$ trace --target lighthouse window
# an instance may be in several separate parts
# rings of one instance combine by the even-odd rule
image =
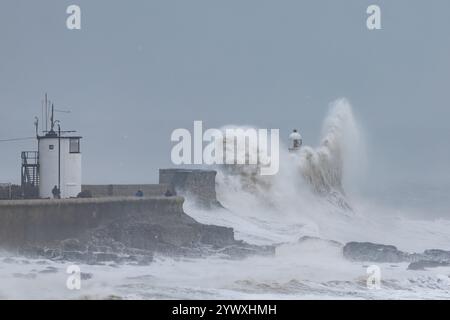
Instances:
[[[69,147],[70,151],[68,152],[73,153],[80,153],[80,139],[78,138],[71,138],[70,141]]]

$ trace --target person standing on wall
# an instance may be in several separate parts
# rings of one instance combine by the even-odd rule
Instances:
[[[56,199],[60,199],[61,197],[61,193],[58,187],[57,188],[56,184],[52,190],[53,198]]]

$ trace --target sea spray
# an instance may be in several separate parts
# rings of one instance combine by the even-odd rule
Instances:
[[[351,105],[346,99],[339,99],[331,104],[329,112],[324,122],[322,129],[322,136],[320,145],[316,148],[304,147],[301,152],[298,161],[304,179],[315,193],[326,197],[334,203],[344,208],[350,209],[347,199],[344,186],[346,181],[353,180],[355,175],[361,175],[361,164],[365,163],[365,151],[362,133],[355,119]]]
[[[223,166],[219,168],[219,184],[227,186],[231,192],[247,193],[256,198],[258,203],[264,203],[267,207],[280,208],[285,207],[287,202],[298,208],[298,202],[305,201],[305,192],[309,189],[313,194],[327,199],[334,204],[346,209],[350,209],[344,189],[344,181],[350,174],[354,165],[354,155],[363,153],[358,149],[362,144],[360,131],[355,120],[350,103],[345,99],[341,99],[332,103],[328,114],[323,125],[321,142],[319,146],[315,148],[306,145],[297,153],[289,153],[286,146],[280,146],[280,172],[273,176],[258,176],[258,165],[253,166],[243,165]],[[262,145],[257,149],[247,149],[239,152],[247,152],[247,157],[251,157],[251,152],[267,153],[267,150],[261,150]]]

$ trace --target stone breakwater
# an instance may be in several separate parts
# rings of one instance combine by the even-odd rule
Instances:
[[[232,257],[239,257],[251,254],[272,254],[274,249],[270,247],[257,247],[235,240],[233,229],[219,226],[205,225],[197,222],[183,211],[184,197],[157,197],[145,198],[124,197],[120,198],[101,198],[58,200],[38,200],[4,201],[0,202],[0,248],[17,252],[22,254],[63,260],[84,261],[92,263],[101,263],[106,261],[147,263],[155,252],[168,255],[200,256],[212,254],[220,254]]]
[[[168,185],[170,189],[175,193],[183,196],[195,202],[199,206],[206,209],[219,208],[223,207],[217,199],[216,192],[216,178],[217,172],[213,170],[187,169],[159,169],[159,185]]]

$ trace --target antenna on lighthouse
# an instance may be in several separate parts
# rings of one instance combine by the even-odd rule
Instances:
[[[45,95],[45,131],[48,131],[48,96],[46,92]]]
[[[54,118],[54,105],[52,102],[51,113],[51,132],[54,132],[54,123],[55,125]]]

